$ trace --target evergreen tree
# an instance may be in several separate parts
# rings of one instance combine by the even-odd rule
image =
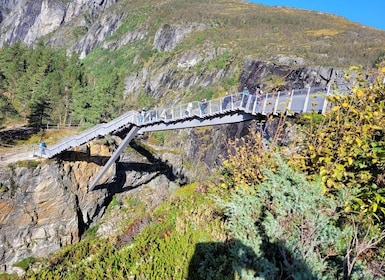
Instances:
[[[50,114],[49,114],[52,109],[51,107],[51,103],[46,100],[42,98],[40,98],[30,104],[30,110],[31,112],[29,116],[29,126],[33,127],[37,129],[41,129],[44,128],[44,125],[47,124],[50,119]]]

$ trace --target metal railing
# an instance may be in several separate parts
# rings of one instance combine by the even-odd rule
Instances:
[[[69,137],[57,144],[45,149],[45,153],[39,152],[35,153],[36,155],[50,158],[72,147],[79,146],[95,138],[109,134],[121,129],[127,128],[131,125],[138,126],[149,126],[160,123],[180,122],[187,119],[198,118],[209,118],[213,116],[230,114],[229,112],[241,111],[253,115],[276,115],[282,113],[289,114],[312,112],[323,113],[328,110],[328,103],[326,97],[332,93],[330,87],[319,87],[315,88],[308,88],[274,92],[257,95],[246,95],[242,92],[231,94],[220,98],[204,101],[194,101],[169,107],[160,108],[156,108],[139,112],[135,111],[130,111],[107,123],[99,124],[92,128],[83,132],[79,135]],[[345,87],[347,91],[349,87]]]

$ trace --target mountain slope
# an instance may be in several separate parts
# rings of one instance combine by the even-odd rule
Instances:
[[[68,1],[45,1],[41,0],[33,1],[20,0],[14,2],[13,6],[7,1],[0,4],[3,20],[1,24],[1,42],[13,43],[19,40],[31,45],[40,37],[45,36],[45,40],[51,44],[67,48],[80,53],[83,57],[88,54],[97,46],[114,49],[133,41],[143,41],[153,49],[160,51],[170,51],[178,45],[182,51],[191,46],[200,49],[205,45],[210,44],[214,47],[222,47],[238,51],[240,55],[252,55],[262,60],[277,59],[278,55],[294,55],[302,58],[309,65],[345,66],[353,64],[371,65],[384,50],[385,32],[360,25],[334,15],[303,10],[280,7],[269,7],[236,0],[188,1],[173,0],[169,1],[88,1],[84,0]],[[156,33],[166,26],[177,36],[173,40],[160,43]]]

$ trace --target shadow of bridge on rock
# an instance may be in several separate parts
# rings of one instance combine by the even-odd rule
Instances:
[[[168,161],[164,161],[154,155],[148,150],[134,140],[129,144],[133,149],[144,157],[145,157],[148,163],[134,162],[128,162],[116,161],[116,174],[109,182],[95,186],[95,190],[100,189],[108,189],[111,194],[119,193],[131,190],[146,184],[159,176],[164,175],[169,181],[174,182],[178,181],[180,185],[186,184],[188,180],[184,174],[176,170]],[[59,158],[65,161],[84,161],[90,163],[94,163],[100,166],[104,166],[110,157],[106,156],[90,156],[88,149],[84,151],[67,151],[61,154]],[[126,186],[128,172],[135,172],[140,173],[139,177],[137,176],[137,183],[132,185]]]

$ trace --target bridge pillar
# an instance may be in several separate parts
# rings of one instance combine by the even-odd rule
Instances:
[[[110,167],[118,158],[131,141],[135,136],[140,128],[140,127],[136,126],[132,126],[131,130],[129,131],[124,139],[117,149],[112,155],[106,164],[93,181],[90,185],[89,187],[89,191],[95,190],[94,189],[99,181],[105,173]]]

